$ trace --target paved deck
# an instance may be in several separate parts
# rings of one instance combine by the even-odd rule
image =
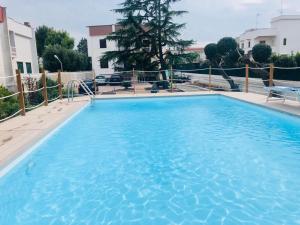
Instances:
[[[27,150],[31,146],[39,140],[45,136],[52,130],[67,119],[81,108],[88,103],[88,98],[81,98],[69,104],[66,100],[61,101],[57,101],[50,103],[48,107],[44,106],[29,112],[24,116],[18,116],[2,123],[0,123],[0,170]]]
[[[68,103],[67,100],[53,102],[47,107],[41,107],[28,113],[24,117],[19,116],[0,124],[0,171],[19,156],[25,152],[31,146],[46,135],[80,109],[90,102],[87,97],[79,97],[73,103]],[[121,98],[144,97],[182,96],[204,95],[219,94],[234,98],[262,106],[270,107],[270,108],[284,112],[300,116],[300,102],[292,101],[287,100],[285,104],[280,101],[266,103],[266,96],[250,93],[219,92],[205,91],[198,91],[200,92],[169,93],[147,94],[139,94],[105,95],[97,96],[97,99],[112,99]]]

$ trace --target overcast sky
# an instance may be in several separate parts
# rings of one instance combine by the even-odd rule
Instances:
[[[189,11],[189,13],[180,18],[180,21],[187,23],[186,29],[182,31],[183,37],[194,40],[200,43],[214,42],[224,36],[237,36],[247,29],[256,27],[256,16],[259,12],[258,23],[258,27],[268,27],[271,18],[280,15],[281,3],[283,1],[283,10],[284,14],[300,14],[300,0],[182,0],[182,1],[176,4],[176,8]],[[11,17],[21,22],[28,21],[35,27],[42,25],[46,25],[59,29],[63,29],[67,31],[78,40],[82,37],[87,37],[87,25],[110,24],[115,23],[119,15],[114,14],[110,9],[119,8],[118,4],[124,0],[0,0],[0,5],[7,7],[9,17]]]

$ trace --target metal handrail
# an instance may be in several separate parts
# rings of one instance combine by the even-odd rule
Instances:
[[[95,96],[93,92],[90,89],[82,80],[78,79],[74,80],[70,80],[67,84],[68,96],[68,101],[69,103],[71,98],[73,102],[74,97],[74,93],[73,88],[76,82],[77,83],[78,83],[88,95],[92,101],[93,99],[94,101]],[[70,90],[72,91],[70,94]]]

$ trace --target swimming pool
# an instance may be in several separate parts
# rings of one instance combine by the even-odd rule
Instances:
[[[38,146],[35,151],[0,179],[0,225],[87,224],[156,224],[211,224],[265,224],[300,224],[300,119],[287,115],[217,95],[213,96],[95,101]]]

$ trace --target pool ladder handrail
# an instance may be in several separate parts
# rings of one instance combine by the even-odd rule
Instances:
[[[78,83],[88,95],[92,101],[93,100],[95,99],[95,95],[90,89],[82,80],[78,79],[76,79],[68,81],[67,86],[68,98],[68,102],[70,102],[70,98],[73,102],[74,98],[74,88],[73,90],[75,83]],[[71,90],[71,94],[70,96],[70,92]]]

